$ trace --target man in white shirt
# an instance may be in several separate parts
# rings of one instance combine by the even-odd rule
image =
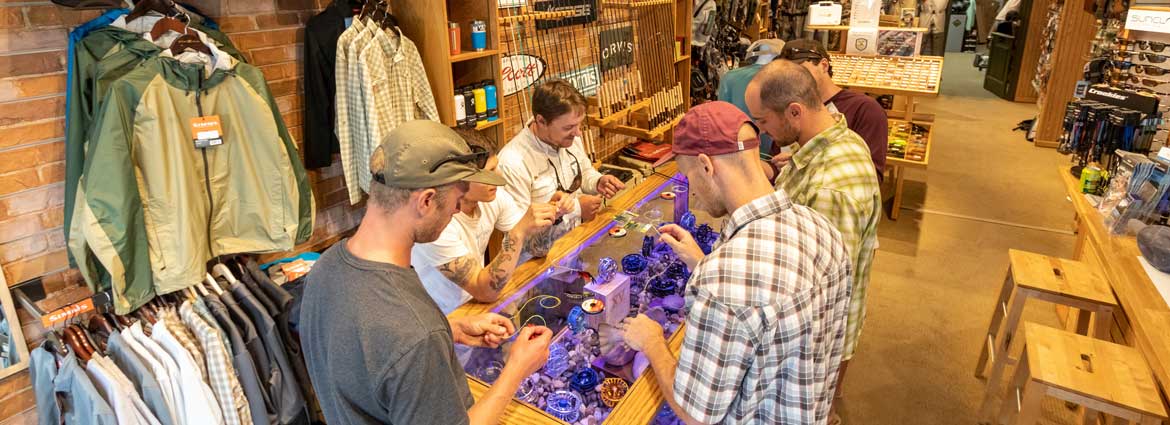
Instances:
[[[541,237],[529,238],[524,247],[525,254],[538,257],[544,256],[555,240],[578,224],[592,220],[601,206],[601,197],[610,198],[624,188],[624,184],[614,176],[602,174],[594,169],[582,145],[580,124],[584,118],[586,106],[585,97],[572,85],[562,79],[549,79],[534,89],[532,103],[533,119],[499,152],[499,170],[507,182],[505,188],[521,209],[527,209],[531,204],[554,203],[558,208],[554,230]]]
[[[551,231],[551,226],[556,214],[556,207],[547,203],[532,204],[526,211],[505,192],[497,192],[497,187],[478,183],[469,183],[469,189],[459,203],[459,210],[436,241],[413,246],[411,257],[412,266],[418,273],[425,289],[444,314],[448,314],[463,304],[473,299],[480,302],[494,302],[517,266],[525,239],[532,237],[542,237]],[[474,131],[458,131],[473,151],[486,151],[490,154],[483,169],[490,172],[495,171],[499,163],[494,147],[480,134]],[[485,267],[484,254],[494,228],[504,233],[499,252]]]

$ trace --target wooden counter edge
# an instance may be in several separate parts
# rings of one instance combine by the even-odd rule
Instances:
[[[1144,320],[1159,315],[1170,314],[1170,309],[1145,272],[1137,258],[1140,254],[1134,237],[1111,235],[1105,227],[1101,214],[1088,201],[1082,194],[1079,181],[1070,174],[1067,166],[1059,166],[1058,170],[1067,193],[1073,204],[1075,213],[1089,234],[1084,236],[1089,249],[1095,249],[1102,262],[1104,278],[1108,280],[1130,322],[1137,340],[1135,345],[1145,356],[1163,393],[1170,394],[1170,360],[1163,354],[1159,354],[1159,349],[1170,345],[1170,320]]]

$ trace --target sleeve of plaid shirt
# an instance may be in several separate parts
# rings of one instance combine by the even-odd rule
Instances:
[[[847,193],[840,190],[825,188],[819,188],[813,197],[808,199],[808,206],[825,216],[841,234],[842,240],[849,251],[851,259],[856,258],[856,250],[862,236],[864,211]]]
[[[409,69],[412,81],[425,82],[423,83],[414,85],[411,90],[414,95],[414,99],[415,103],[425,118],[436,122],[440,120],[434,98],[429,84],[425,83],[428,79],[419,54],[416,49],[412,48],[408,53]],[[413,42],[410,47],[414,47]]]
[[[688,311],[683,345],[676,372],[673,390],[676,402],[693,418],[704,423],[715,423],[721,421],[727,414],[740,389],[740,384],[751,365],[752,357],[757,342],[756,333],[740,320],[735,310],[714,300],[709,292],[700,288],[695,292],[695,300]]]

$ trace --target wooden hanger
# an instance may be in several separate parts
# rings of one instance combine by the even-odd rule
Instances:
[[[204,281],[216,294],[222,296],[223,290],[219,285],[219,284],[210,273],[206,273]]]
[[[193,30],[188,26],[188,24],[175,18],[167,16],[161,19],[154,25],[150,32],[151,38],[153,40],[158,40],[161,36],[170,31],[173,31],[180,34],[193,34]]]
[[[203,53],[209,56],[212,55],[210,48],[196,35],[190,34],[184,34],[171,43],[170,50],[173,55],[177,55],[188,49]]]
[[[130,22],[145,15],[150,12],[156,12],[164,16],[170,16],[177,15],[177,9],[173,0],[139,0],[135,6],[126,16],[125,22]]]

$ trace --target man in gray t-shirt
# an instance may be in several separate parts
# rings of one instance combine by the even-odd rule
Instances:
[[[301,340],[309,373],[327,422],[331,425],[352,424],[442,424],[495,423],[524,378],[538,370],[547,359],[552,332],[544,327],[523,328],[511,348],[505,368],[489,391],[476,403],[471,396],[463,370],[455,355],[453,344],[496,347],[517,332],[509,320],[493,313],[448,320],[424,289],[416,272],[409,266],[412,245],[434,241],[449,222],[470,181],[498,186],[505,182],[500,176],[482,169],[487,152],[473,152],[457,133],[438,123],[422,120],[403,123],[386,137],[372,155],[370,170],[374,173],[366,214],[354,235],[332,246],[316,263],[308,277],[300,314]]]

